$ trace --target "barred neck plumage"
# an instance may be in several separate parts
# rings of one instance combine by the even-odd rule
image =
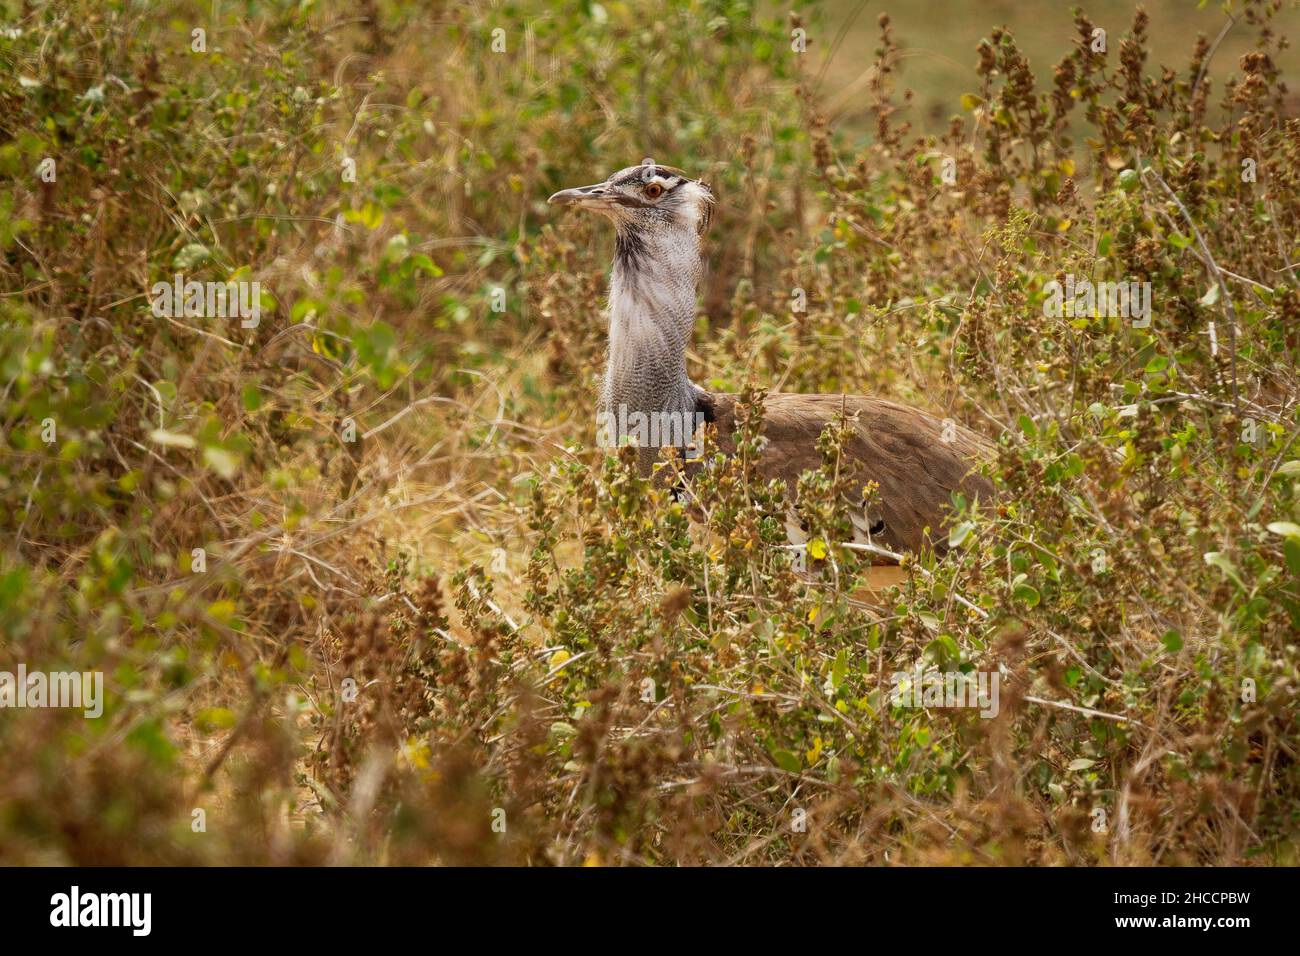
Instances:
[[[621,404],[628,412],[653,413],[680,413],[694,410],[697,390],[686,374],[685,353],[695,321],[696,287],[702,272],[698,236],[694,230],[665,224],[663,229],[618,229],[609,300],[609,356],[602,396],[602,410],[616,414]]]

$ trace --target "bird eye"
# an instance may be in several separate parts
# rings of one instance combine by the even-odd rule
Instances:
[[[656,182],[650,182],[644,188],[644,193],[647,198],[652,199],[657,199],[663,194],[664,190],[663,186]]]

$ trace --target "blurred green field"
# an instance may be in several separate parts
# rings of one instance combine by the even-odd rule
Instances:
[[[945,127],[950,116],[961,112],[959,97],[975,88],[976,46],[994,27],[1005,26],[1013,33],[1041,84],[1046,85],[1065,48],[1076,39],[1072,11],[1081,7],[1096,26],[1106,29],[1108,42],[1117,50],[1122,35],[1130,28],[1136,4],[1130,0],[1095,0],[1085,3],[1002,0],[829,0],[820,14],[821,24],[809,49],[818,55],[819,88],[833,117],[850,126],[865,127],[862,92],[878,43],[877,17],[888,12],[901,50],[899,84],[916,92],[913,108],[903,114],[920,132],[937,133]],[[1150,17],[1148,66],[1186,70],[1198,33],[1213,42],[1229,20],[1223,4],[1196,0],[1148,0],[1140,4]],[[1240,74],[1239,57],[1254,48],[1255,38],[1237,5],[1231,13],[1239,21],[1225,34],[1207,72],[1220,95],[1227,77]],[[1300,77],[1300,52],[1293,46],[1276,59],[1285,77]],[[1300,34],[1300,13],[1284,9],[1275,21],[1282,30]],[[1292,107],[1300,106],[1300,89],[1292,89]]]

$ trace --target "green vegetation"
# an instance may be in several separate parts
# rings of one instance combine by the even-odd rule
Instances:
[[[1300,623],[1300,128],[1281,78],[1280,2],[1232,3],[1234,55],[1190,34],[1177,68],[1149,63],[1146,14],[1109,24],[1105,53],[1081,11],[1050,60],[1026,59],[1011,29],[988,26],[939,130],[908,107],[894,27],[871,11],[836,54],[866,73],[848,112],[817,77],[840,22],[814,8],[764,13],[743,2],[426,4],[391,0],[268,0],[221,4],[115,0],[0,1],[0,668],[104,672],[105,710],[0,709],[0,861],[10,863],[1024,863],[1293,864],[1300,855],[1296,632]],[[708,388],[880,393],[960,420],[998,441],[996,507],[961,508],[948,557],[909,559],[900,586],[864,591],[865,555],[844,546],[843,496],[863,483],[840,468],[836,430],[822,436],[823,468],[800,481],[801,512],[815,534],[809,579],[793,573],[780,518],[782,491],[756,477],[758,413],[743,425],[740,456],[703,473],[687,506],[637,475],[632,455],[593,448],[604,335],[600,312],[612,239],[596,217],[563,216],[544,198],[648,156],[708,179],[718,197],[690,374]],[[894,705],[890,676],[917,666],[1003,675],[999,714]],[[153,287],[180,275],[201,282],[259,282],[259,321],[155,313]],[[1053,315],[1051,281],[1150,282],[1150,323],[1094,310]],[[807,30],[809,53],[792,51],[793,29]]]

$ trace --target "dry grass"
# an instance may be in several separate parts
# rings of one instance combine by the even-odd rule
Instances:
[[[16,186],[0,203],[1,667],[102,669],[109,693],[101,720],[62,710],[7,711],[0,725],[0,858],[19,863],[1296,863],[1296,626],[1300,623],[1297,401],[1300,132],[1278,72],[1277,4],[1246,3],[1236,30],[1254,44],[1224,83],[1201,79],[1209,39],[1166,75],[1146,65],[1143,16],[1094,55],[1083,15],[1048,81],[1037,83],[1010,32],[990,30],[954,124],[936,139],[911,133],[890,26],[882,23],[863,104],[871,143],[835,125],[784,23],[735,5],[673,1],[655,19],[612,5],[596,21],[583,5],[254,4],[254,16],[208,21],[208,4],[166,3],[159,12],[70,0],[7,5],[22,33],[0,40],[0,165]],[[592,444],[608,239],[597,223],[555,218],[544,196],[650,154],[708,177],[720,196],[690,373],[709,388],[879,392],[963,420],[998,441],[999,508],[961,511],[947,559],[914,558],[883,588],[865,555],[847,547],[836,433],[823,436],[824,467],[801,481],[801,511],[827,552],[808,578],[793,573],[779,517],[784,489],[761,485],[752,468],[756,420],[740,435],[745,454],[700,476],[691,512]],[[179,270],[202,279],[256,278],[269,293],[260,325],[150,314],[149,287]],[[916,665],[1002,675],[999,715],[891,704],[890,675]],[[1103,315],[1048,316],[1045,284],[1066,274],[1152,283],[1150,327]],[[45,155],[57,158],[57,182],[31,175]]]

